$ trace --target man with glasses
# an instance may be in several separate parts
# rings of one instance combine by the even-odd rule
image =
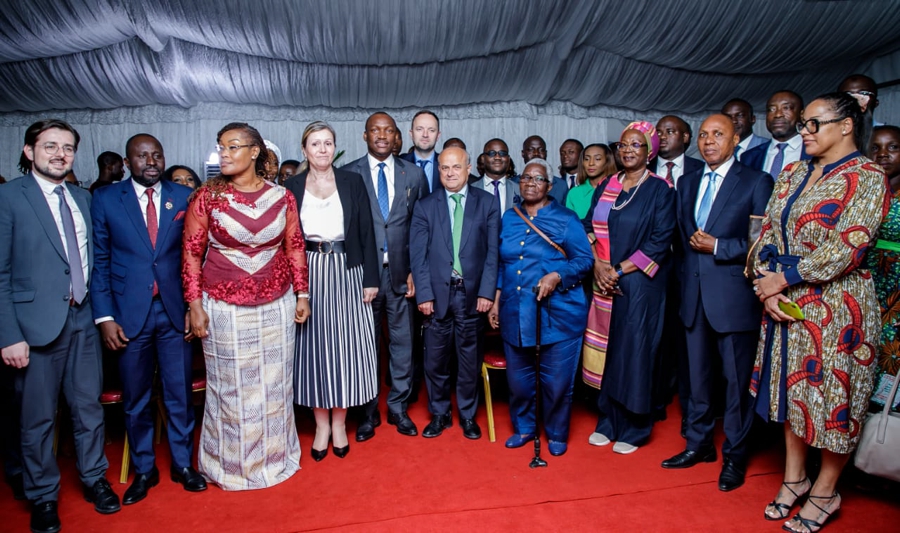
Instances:
[[[659,151],[656,157],[648,163],[648,170],[664,178],[677,188],[678,181],[681,176],[695,171],[702,168],[703,164],[700,160],[687,156],[685,152],[691,141],[691,132],[690,127],[682,118],[672,115],[668,115],[661,118],[655,126],[660,139]]]
[[[766,126],[772,136],[772,140],[746,152],[741,158],[741,163],[748,167],[766,172],[775,179],[788,164],[803,159],[810,159],[803,147],[802,139],[798,132],[797,128],[804,105],[802,97],[793,91],[783,90],[773,94],[767,101]]]
[[[499,203],[501,218],[504,212],[520,203],[520,193],[518,184],[512,181],[508,177],[511,161],[508,146],[503,140],[495,138],[488,141],[484,146],[484,150],[482,154],[485,158],[485,172],[484,177],[471,183],[473,187],[484,190],[492,194]]]
[[[522,156],[524,164],[528,164],[531,160],[536,159],[547,160],[547,154],[546,143],[543,138],[537,135],[533,135],[523,140]],[[568,188],[563,178],[552,176],[552,188],[547,195],[555,199],[564,207]],[[520,176],[517,175],[512,178],[517,184]]]
[[[76,130],[65,121],[50,119],[34,123],[27,129],[19,168],[27,175],[0,188],[0,346],[4,364],[17,368],[16,383],[21,403],[21,433],[25,496],[32,502],[31,529],[36,532],[51,532],[60,530],[57,502],[60,486],[60,474],[53,451],[53,436],[60,391],[70,408],[78,458],[77,465],[86,498],[103,515],[120,510],[120,501],[105,478],[108,463],[103,453],[104,435],[103,409],[99,402],[102,385],[101,354],[98,332],[94,326],[88,284],[93,263],[90,208],[91,198],[87,191],[65,183],[65,177],[71,169],[80,138]]]

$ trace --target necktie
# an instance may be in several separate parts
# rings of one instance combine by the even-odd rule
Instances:
[[[776,147],[778,151],[774,157],[771,167],[770,173],[775,179],[779,175],[783,167],[784,155],[784,150],[788,143],[778,143]]]
[[[696,220],[698,228],[702,230],[704,229],[713,203],[717,178],[717,175],[714,171],[707,174],[708,182],[707,187],[702,198],[697,215]]]
[[[150,242],[155,250],[158,234],[158,222],[157,211],[153,199],[154,189],[146,189],[146,194],[148,202],[146,210],[146,220]],[[154,279],[153,290],[153,297],[155,297],[159,294],[157,282]]]
[[[574,188],[576,183],[576,176],[574,175],[569,175],[568,178],[568,185],[569,189]]]
[[[59,199],[59,209],[62,220],[65,237],[73,299],[79,304],[84,300],[87,290],[79,246],[76,235],[75,225],[73,216],[65,197],[63,187],[60,185],[54,188],[54,193],[58,195]]]
[[[734,152],[734,156],[738,161],[740,160],[739,155],[742,149],[743,148],[739,145],[736,145],[735,148]]]
[[[666,163],[667,171],[665,178],[669,184],[674,184],[673,167],[675,166],[674,162],[670,161]]]
[[[461,241],[463,221],[463,207],[461,202],[462,198],[462,194],[456,193],[450,196],[455,202],[453,214],[453,228],[452,232],[453,244],[453,268],[459,275],[463,274],[459,257],[459,252]]]
[[[500,181],[498,180],[492,180],[491,184],[493,185],[493,194],[495,198],[498,203],[498,205],[500,204],[500,200],[499,185]]]
[[[378,164],[379,169],[378,176],[378,190],[377,194],[379,206],[385,223],[386,224],[389,217],[390,210],[388,189],[386,175],[384,169],[386,165],[384,162]],[[387,252],[387,240],[385,235],[385,240],[383,250]]]
[[[419,160],[417,163],[422,170],[425,175],[428,182],[430,192],[433,190],[432,181],[429,177],[426,171],[426,166],[432,161],[426,160]]]

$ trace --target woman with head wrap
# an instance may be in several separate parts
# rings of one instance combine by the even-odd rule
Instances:
[[[648,440],[652,426],[652,386],[656,353],[661,339],[670,256],[670,247],[675,225],[675,193],[667,182],[647,169],[647,163],[658,151],[659,139],[654,126],[647,121],[629,123],[616,146],[624,170],[605,179],[596,187],[584,224],[595,258],[593,273],[595,283],[584,341],[584,381],[600,390],[598,404],[600,414],[596,429],[588,441],[594,445],[603,446],[615,441],[613,452],[630,454]]]

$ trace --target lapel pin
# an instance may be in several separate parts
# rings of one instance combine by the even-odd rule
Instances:
[[[167,201],[165,205],[165,207],[167,210],[171,210],[173,208],[173,204],[171,201]]]

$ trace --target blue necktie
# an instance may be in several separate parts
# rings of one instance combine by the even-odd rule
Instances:
[[[431,162],[428,160],[419,160],[417,163],[422,170],[425,175],[427,181],[429,186],[429,192],[433,191],[432,179],[428,175],[426,171],[426,165]]]
[[[389,217],[390,209],[388,188],[386,175],[384,169],[386,165],[384,162],[378,164],[379,169],[378,176],[378,190],[377,194],[379,206],[385,223],[386,224]],[[383,250],[387,252],[387,240],[385,236],[385,240]]]
[[[739,155],[742,149],[743,148],[739,145],[736,145],[734,151],[734,156],[736,160],[740,161],[740,157]]]
[[[774,179],[779,175],[783,167],[784,157],[784,150],[787,146],[787,143],[778,143],[776,147],[778,151],[774,158],[771,167],[771,171],[770,173]]]
[[[699,229],[704,230],[713,202],[717,178],[717,175],[714,171],[707,174],[708,183],[700,204],[696,219],[697,225]]]
[[[62,220],[66,243],[73,299],[79,304],[83,301],[86,295],[86,285],[80,253],[79,246],[76,235],[75,225],[73,216],[65,197],[63,187],[60,185],[54,188],[54,193],[58,195],[59,199],[59,209]]]
[[[499,186],[499,180],[492,180],[493,189],[493,194],[496,200],[499,209],[502,205],[500,201]]]

